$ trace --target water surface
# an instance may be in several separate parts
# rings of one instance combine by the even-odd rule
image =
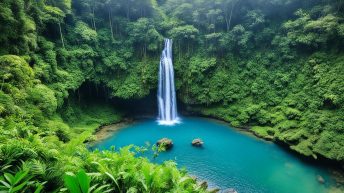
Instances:
[[[172,126],[159,125],[155,120],[145,120],[129,125],[115,133],[112,137],[98,143],[92,148],[104,149],[108,149],[112,146],[121,147],[131,144],[140,146],[144,146],[147,141],[153,144],[158,140],[166,136],[174,141],[174,146],[170,151],[161,153],[154,161],[151,154],[145,155],[155,162],[161,163],[166,160],[175,160],[179,167],[183,167],[187,169],[190,174],[207,181],[211,187],[218,187],[222,189],[233,188],[240,193],[322,193],[327,191],[332,182],[328,171],[323,168],[313,166],[304,162],[270,142],[266,142],[233,129],[223,123],[206,119],[198,118],[183,118],[182,123]],[[198,148],[191,146],[191,141],[195,138],[202,138],[205,143],[203,148]],[[321,184],[316,180],[319,174],[326,180],[326,184]]]

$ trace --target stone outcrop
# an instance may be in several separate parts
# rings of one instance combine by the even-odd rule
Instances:
[[[163,147],[167,150],[172,148],[173,146],[173,141],[171,139],[165,138],[161,138],[163,139],[158,140],[156,144],[158,145],[156,146]]]
[[[194,139],[192,142],[192,145],[198,147],[199,147],[203,146],[204,142],[199,138],[196,138],[198,139]]]

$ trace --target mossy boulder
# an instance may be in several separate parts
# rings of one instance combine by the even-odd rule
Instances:
[[[173,146],[173,141],[171,139],[165,138],[161,138],[163,139],[158,140],[156,144],[157,144],[158,147],[162,147],[166,149],[167,150],[172,148]]]

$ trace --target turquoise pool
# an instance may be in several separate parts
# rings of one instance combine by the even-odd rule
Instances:
[[[148,142],[152,145],[161,138],[166,137],[172,139],[174,143],[173,147],[170,151],[161,153],[155,160],[151,153],[143,155],[155,162],[160,163],[166,160],[175,160],[179,167],[187,169],[191,175],[195,175],[202,180],[206,180],[212,188],[218,187],[222,189],[233,188],[240,193],[320,193],[327,192],[332,182],[329,173],[326,169],[303,162],[274,143],[264,141],[231,128],[227,125],[221,122],[200,118],[183,118],[180,124],[172,126],[164,126],[160,125],[154,120],[143,120],[127,126],[121,129],[105,140],[98,143],[92,148],[103,149],[107,149],[114,145],[117,148],[132,144],[143,146]],[[198,148],[191,146],[191,141],[195,138],[201,138],[204,142],[204,148]],[[316,178],[320,175],[326,180],[325,184],[320,184]]]

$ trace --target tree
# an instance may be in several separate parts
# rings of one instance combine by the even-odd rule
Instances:
[[[197,36],[199,32],[194,26],[190,25],[186,25],[182,26],[179,26],[172,29],[168,32],[168,35],[174,40],[178,43],[178,49],[179,53],[183,52],[182,51],[181,43],[183,42],[184,44],[184,41],[187,46],[187,51],[190,52],[190,45],[191,43],[195,43],[196,39],[196,35]],[[179,56],[180,59],[180,54]]]
[[[222,2],[222,6],[221,6],[223,10],[225,22],[226,22],[226,28],[227,32],[229,31],[231,26],[233,14],[233,10],[234,11],[236,6],[239,1],[240,0],[223,0]]]
[[[51,116],[52,115],[56,112],[57,108],[57,99],[55,98],[55,94],[53,90],[44,85],[37,85],[35,86],[29,90],[30,98],[29,100],[39,108],[40,108],[42,112],[44,112],[47,116]]]
[[[57,24],[58,26],[60,37],[60,38],[63,48],[65,48],[65,44],[63,35],[62,31],[61,24],[62,23],[65,16],[65,14],[62,10],[57,7],[49,6],[48,5],[44,7],[45,14],[46,14],[44,18],[45,22],[53,24]]]
[[[97,32],[89,27],[86,23],[82,22],[77,22],[76,25],[75,29],[75,33],[77,33],[80,37],[80,38],[86,42],[95,41],[97,40]]]
[[[1,46],[0,50],[0,54],[22,54],[27,52],[30,50],[34,50],[37,48],[36,35],[36,25],[32,18],[26,13],[32,11],[30,6],[26,9],[23,0],[5,0],[0,2],[0,24],[1,26],[0,31],[1,35],[0,38],[0,42],[5,46]]]
[[[12,55],[2,55],[4,56],[0,56],[0,73],[1,87],[3,90],[5,85],[14,86],[18,88],[24,88],[32,85],[34,77],[34,75],[33,71],[26,61],[22,58],[18,56]]]
[[[193,5],[189,3],[183,3],[177,7],[176,8],[173,12],[173,16],[184,22],[189,23],[191,23],[193,19],[192,16],[193,9]]]
[[[71,0],[48,0],[43,6],[43,12],[46,14],[42,17],[45,22],[58,25],[60,37],[63,48],[65,48],[65,43],[62,31],[61,23],[62,24],[64,19],[66,16],[66,14],[70,14],[71,12]]]
[[[161,44],[162,38],[162,37],[156,29],[152,23],[152,21],[146,18],[141,18],[134,22],[133,22],[129,25],[128,30],[129,36],[130,34],[131,41],[137,44],[141,51],[141,56],[146,57],[147,55],[147,51],[156,51],[159,47],[160,42]]]

